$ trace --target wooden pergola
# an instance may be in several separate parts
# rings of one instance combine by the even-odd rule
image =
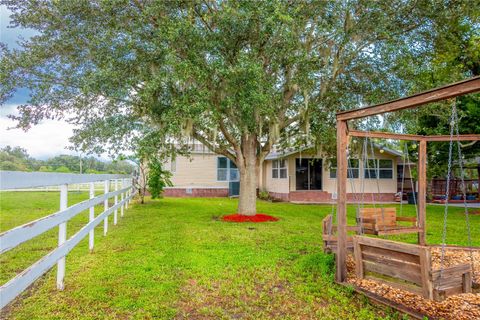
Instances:
[[[419,107],[426,104],[476,92],[480,92],[480,76],[465,80],[396,100],[368,107],[337,113],[337,192],[338,196],[337,207],[338,245],[336,259],[336,282],[345,282],[347,275],[346,261],[347,251],[347,217],[346,213],[347,193],[347,153],[349,137],[363,137],[398,140],[411,140],[419,142],[418,175],[418,226],[420,230],[418,234],[418,244],[426,246],[426,221],[427,159],[427,142],[438,141],[450,141],[450,136],[442,135],[431,136],[400,134],[381,132],[367,132],[348,129],[348,121],[391,112]],[[452,137],[456,141],[480,141],[480,134],[470,134]]]

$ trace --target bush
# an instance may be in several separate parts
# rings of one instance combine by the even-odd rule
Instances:
[[[152,199],[159,198],[163,192],[165,187],[170,186],[174,186],[170,180],[171,174],[169,171],[163,170],[161,162],[158,159],[154,158],[148,163],[148,191],[150,192]]]
[[[259,199],[268,201],[271,200],[270,196],[268,192],[269,191],[263,190],[261,190],[258,195],[258,197]]]

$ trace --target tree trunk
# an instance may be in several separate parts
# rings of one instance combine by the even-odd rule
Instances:
[[[252,136],[248,136],[242,139],[242,159],[238,163],[240,178],[240,190],[238,208],[238,212],[239,214],[251,216],[256,214],[256,200],[257,178],[258,166],[256,154],[256,137]]]

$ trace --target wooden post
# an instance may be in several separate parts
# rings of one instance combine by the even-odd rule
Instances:
[[[92,252],[94,248],[94,228],[91,229],[89,233],[89,248],[90,252]],[[94,182],[91,182],[90,185],[89,195],[90,199],[93,199],[95,197],[94,186]],[[93,206],[89,208],[89,220],[90,222],[94,220],[94,210],[95,210],[94,206]]]
[[[57,290],[64,290],[65,262],[65,256],[58,260],[57,265]],[[60,186],[60,210],[66,210],[68,206],[68,185],[65,184]],[[59,229],[58,246],[60,247],[66,240],[67,232],[66,227],[66,222],[64,222],[59,225]]]
[[[107,215],[104,220],[104,236],[106,236],[108,229],[108,215]],[[105,180],[104,185],[104,192],[106,195],[109,191],[109,180]],[[107,211],[108,209],[108,203],[109,201],[107,197],[104,201],[104,211]]]
[[[422,288],[422,294],[424,298],[429,299],[433,299],[433,285],[430,273],[431,267],[431,255],[429,247],[422,247],[419,253],[420,265],[421,276]]]
[[[116,208],[114,211],[114,225],[117,225],[117,214],[118,210]],[[118,179],[115,179],[114,182],[114,186],[116,192],[118,189]],[[118,195],[115,195],[114,200],[114,205],[116,206],[118,202]]]
[[[364,278],[364,273],[362,255],[360,245],[358,242],[358,236],[353,236],[353,246],[354,250],[355,268],[356,276],[359,280]]]
[[[347,182],[347,148],[348,140],[347,131],[347,125],[346,121],[337,121],[337,234],[338,238],[336,260],[336,282],[344,282],[346,279],[347,273],[346,264],[347,244],[346,219],[347,221],[346,212],[346,204],[347,196],[346,192]]]
[[[427,181],[427,175],[426,171],[427,159],[427,145],[426,140],[421,139],[419,147],[418,168],[418,195],[417,199],[418,205],[418,223],[421,230],[418,235],[418,243],[423,246],[426,245],[426,203]]]

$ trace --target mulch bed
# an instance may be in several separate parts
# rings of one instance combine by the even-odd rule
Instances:
[[[239,214],[237,213],[238,214],[234,214],[223,216],[222,219],[223,221],[230,222],[240,222],[238,223],[247,222],[251,222],[255,223],[273,221],[278,221],[279,219],[275,217],[269,215],[263,214],[258,213],[252,216],[248,216]]]
[[[357,279],[355,276],[355,263],[353,257],[350,255],[347,259],[347,265],[348,275],[347,282],[353,284],[376,294],[397,303],[402,304],[416,311],[435,318],[462,320],[480,319],[480,293],[460,294],[449,297],[441,302],[436,302],[431,300],[425,299],[421,296],[383,284],[377,281],[364,279]],[[470,251],[455,249],[446,249],[444,260],[444,267],[455,265],[461,263],[471,263],[471,258]],[[474,282],[480,283],[480,251],[473,251],[474,271]],[[441,265],[441,248],[432,248],[432,268],[439,269]]]

